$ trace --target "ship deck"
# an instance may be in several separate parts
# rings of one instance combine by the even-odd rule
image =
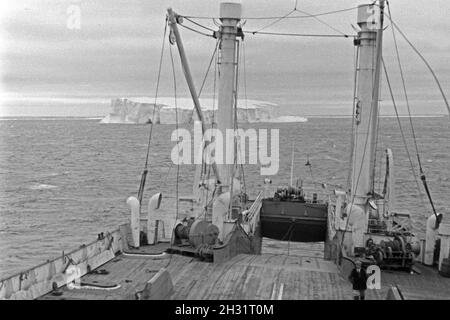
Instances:
[[[399,288],[404,300],[450,300],[450,278],[446,278],[440,275],[439,274],[436,268],[427,267],[417,263],[414,267],[414,273],[412,274],[406,272],[382,270],[381,279],[381,289],[377,290],[367,290],[366,297],[372,300],[386,299],[390,287],[395,286]]]
[[[57,292],[44,295],[41,299],[136,299],[136,293],[143,290],[147,282],[162,268],[166,268],[170,275],[173,286],[173,292],[168,299],[182,299],[217,300],[230,299],[313,300],[331,299],[336,300],[352,300],[352,287],[334,263],[323,259],[323,243],[291,243],[264,239],[262,255],[239,254],[225,263],[215,263],[203,262],[193,257],[180,255],[146,256],[142,254],[153,254],[162,252],[169,247],[169,244],[162,243],[155,246],[147,246],[121,254],[80,279],[82,284],[92,286],[79,289],[60,288]],[[405,299],[450,299],[450,279],[439,276],[434,269],[420,268],[420,274],[413,274],[398,272],[382,272],[382,290],[367,290],[367,299],[385,299],[390,286],[398,285]]]

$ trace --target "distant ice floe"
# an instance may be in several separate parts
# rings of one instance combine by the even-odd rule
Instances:
[[[153,98],[147,97],[136,97],[134,98],[121,98],[111,100],[111,112],[99,122],[104,123],[139,124],[151,123],[170,124],[175,124],[178,117],[178,123],[189,123],[198,119],[191,98],[178,98],[176,102],[177,106],[175,108],[175,101],[173,97],[164,97],[158,98],[156,104]],[[266,101],[252,100],[239,100],[237,111],[238,121],[242,123],[269,122],[304,122],[308,120],[301,117],[286,117],[274,118],[274,108],[278,105]],[[217,99],[214,104],[213,99],[199,99],[206,122],[211,122],[216,115],[217,111]]]
[[[266,122],[279,123],[290,123],[307,122],[308,120],[308,119],[304,117],[294,116],[281,116],[269,120]]]
[[[44,184],[34,184],[30,186],[29,189],[34,190],[46,190],[58,188],[58,187],[54,185]]]

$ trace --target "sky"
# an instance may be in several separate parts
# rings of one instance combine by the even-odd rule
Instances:
[[[182,15],[207,16],[218,16],[220,1],[214,0],[24,0],[3,0],[0,5],[1,38],[0,42],[1,106],[0,116],[42,115],[100,115],[106,112],[110,98],[136,96],[154,96],[166,11],[169,6]],[[343,110],[348,111],[352,101],[354,48],[351,38],[315,38],[279,37],[247,34],[245,41],[245,84],[248,98],[277,103],[291,113],[302,115],[314,113],[339,114]],[[450,19],[450,0],[391,0],[392,17],[434,68],[445,92],[450,94]],[[397,33],[412,106],[420,113],[445,113],[446,109],[431,76],[423,64]],[[182,29],[182,36],[197,87],[202,81],[215,44],[214,39]],[[243,0],[243,17],[283,16],[294,8],[295,0]],[[337,32],[313,19],[286,19],[266,29],[274,32],[335,34]],[[297,9],[310,13],[318,13],[353,7],[366,2],[359,0],[298,0]],[[327,23],[347,34],[355,34],[351,24],[356,25],[356,9],[347,12],[320,17]],[[391,28],[385,31],[384,57],[396,88],[400,88]],[[164,53],[160,95],[173,96],[168,47]],[[243,30],[258,30],[274,20],[247,20]],[[177,61],[178,96],[189,96]],[[80,9],[79,29],[70,24],[74,6]],[[205,96],[212,95],[213,81],[211,76],[205,86]],[[212,19],[200,21],[215,29]]]

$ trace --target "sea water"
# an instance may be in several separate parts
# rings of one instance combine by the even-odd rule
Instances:
[[[128,197],[137,193],[145,159],[150,125],[101,124],[96,119],[50,118],[12,118],[0,120],[0,277],[14,273],[78,247],[95,239],[98,233],[114,229],[129,218],[129,212],[125,202]],[[346,186],[349,164],[351,118],[309,118],[307,122],[291,123],[266,123],[252,124],[253,128],[280,129],[280,158],[278,175],[271,176],[273,187],[289,183],[293,141],[295,147],[294,176],[303,180],[327,183],[330,190],[336,185]],[[423,166],[435,205],[438,210],[450,215],[450,129],[448,117],[412,118]],[[149,172],[145,194],[145,202],[154,192],[163,192],[162,206],[168,215],[175,215],[176,186],[178,181],[179,196],[192,195],[193,165],[180,166],[177,180],[177,171],[170,158],[170,153],[175,144],[169,139],[175,127],[171,125],[155,125],[150,150]],[[395,170],[395,208],[401,211],[411,211],[416,228],[423,231],[426,218],[432,213],[430,205],[419,197],[416,184],[395,118],[381,118],[377,155],[380,161],[387,146],[393,150]],[[259,165],[244,165],[246,191],[252,199],[264,186],[264,177],[260,176]],[[415,151],[408,119],[401,119],[416,174],[418,170]],[[381,171],[377,176],[377,185],[382,186],[383,176]],[[308,157],[312,167],[305,166]]]

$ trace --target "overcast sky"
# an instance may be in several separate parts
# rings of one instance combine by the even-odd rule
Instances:
[[[70,0],[2,0],[0,9],[2,29],[1,50],[2,93],[26,96],[46,96],[107,97],[141,95],[154,95],[156,76],[163,32],[166,9],[170,6],[179,13],[187,15],[218,16],[219,1],[215,0]],[[249,98],[282,102],[294,98],[306,101],[343,101],[351,97],[353,81],[353,47],[351,39],[277,37],[258,35],[248,35],[245,40],[246,50],[247,89]],[[450,94],[450,19],[450,0],[391,0],[392,17],[433,66],[446,92]],[[400,48],[413,98],[439,99],[439,94],[425,68],[404,42],[400,40]],[[214,46],[214,40],[181,29],[196,82],[199,86]],[[243,0],[243,15],[248,17],[285,15],[294,7],[295,0]],[[277,24],[265,31],[336,33],[313,19],[290,19]],[[365,2],[360,0],[299,0],[298,8],[311,14],[352,7]],[[355,10],[320,18],[345,33],[354,33],[351,24],[355,24],[356,14]],[[68,9],[72,4],[79,4],[81,9],[81,30],[67,29]],[[390,27],[386,33],[384,56],[393,74],[395,70],[394,51]],[[162,94],[171,94],[170,67],[166,52],[163,69]],[[248,20],[243,29],[252,30],[260,28],[271,21]],[[210,26],[215,26],[211,20],[201,21]],[[208,82],[207,93],[213,86]]]

